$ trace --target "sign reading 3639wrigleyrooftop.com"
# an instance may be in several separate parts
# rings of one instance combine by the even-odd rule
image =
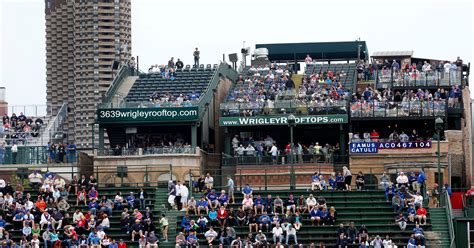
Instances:
[[[198,120],[198,107],[180,107],[176,108],[133,108],[99,109],[97,112],[97,119],[99,123],[131,122],[145,122],[176,121],[194,121]]]
[[[221,117],[219,121],[220,126],[242,126],[265,125],[288,125],[288,116],[253,116],[251,117]],[[347,115],[326,115],[322,116],[318,115],[319,116],[295,116],[295,121],[296,125],[322,124],[340,124],[347,123],[348,119]]]

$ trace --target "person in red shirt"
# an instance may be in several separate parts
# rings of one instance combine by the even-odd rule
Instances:
[[[371,132],[370,137],[372,141],[377,141],[379,138],[379,134],[375,129]]]
[[[226,207],[222,206],[221,207],[218,211],[218,218],[221,228],[224,228],[225,226],[228,215],[228,213],[225,208]]]
[[[38,209],[42,212],[44,212],[46,208],[46,204],[42,197],[40,196],[39,195],[37,202],[36,200],[36,204],[35,204]]]
[[[123,239],[121,239],[118,245],[118,248],[126,248],[127,246]]]
[[[420,225],[425,225],[426,223],[426,218],[427,212],[425,208],[421,207],[417,210],[416,216]],[[423,219],[423,223],[422,221]]]
[[[474,186],[470,186],[472,187],[468,190],[467,189],[466,196],[469,196],[474,195]]]

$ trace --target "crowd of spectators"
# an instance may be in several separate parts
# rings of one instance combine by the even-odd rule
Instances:
[[[416,175],[413,171],[408,175],[403,172],[399,172],[394,183],[391,182],[389,177],[384,173],[380,179],[380,184],[385,191],[387,202],[391,202],[395,216],[395,224],[398,225],[401,231],[405,231],[407,224],[415,224],[415,228],[413,228],[413,233],[408,242],[407,247],[424,247],[425,243],[424,230],[419,226],[427,225],[427,210],[424,205],[425,203],[423,195],[427,195],[426,185],[425,187],[426,177],[422,170]],[[435,202],[439,198],[439,194],[433,195],[432,196]]]
[[[374,78],[375,72],[378,71],[381,82],[393,80],[396,86],[414,86],[416,81],[426,82],[429,84],[437,82],[440,79],[444,79],[453,82],[450,84],[460,84],[459,72],[463,65],[463,61],[458,57],[455,61],[446,61],[430,62],[426,61],[409,64],[407,63],[401,66],[399,61],[395,60],[390,61],[387,59],[383,60],[376,60],[375,63],[371,64],[361,61],[357,65],[358,78],[361,80],[367,81]]]
[[[111,222],[109,218],[113,215],[113,210],[122,210],[121,219],[121,227],[124,233],[130,234],[131,240],[139,241],[140,247],[158,247],[158,239],[155,233],[157,230],[151,210],[146,206],[147,194],[143,189],[137,192],[131,192],[126,196],[122,196],[120,191],[113,197],[99,194],[100,189],[94,176],[87,177],[83,174],[79,179],[75,176],[70,182],[66,182],[62,177],[49,172],[42,174],[37,170],[28,175],[28,186],[32,189],[25,192],[25,188],[20,182],[14,187],[0,178],[0,247],[7,247],[11,248],[68,247],[86,248],[92,247],[122,248],[127,247],[126,241],[113,239],[106,234],[111,227]]]
[[[198,101],[200,97],[200,93],[196,92],[190,92],[188,95],[180,94],[176,96],[170,93],[166,92],[167,93],[154,92],[150,97],[150,102],[156,107],[188,107],[195,106]]]
[[[153,154],[176,153],[188,153],[193,152],[191,145],[185,141],[181,133],[157,133],[153,134],[135,134],[131,139],[129,146],[125,147],[117,145],[111,149],[111,155],[119,156],[122,155],[138,155],[138,149],[141,148],[143,149],[143,154]]]
[[[227,185],[220,190],[216,190],[213,185],[214,179],[209,173],[199,178],[193,186],[195,196],[188,199],[189,193],[186,186],[179,182],[175,185],[171,180],[169,186],[170,203],[175,209],[185,211],[185,215],[178,224],[179,233],[176,238],[176,247],[197,246],[201,238],[210,248],[214,245],[221,247],[283,247],[283,245],[295,245],[295,247],[304,247],[298,240],[298,233],[303,225],[320,226],[338,226],[336,247],[344,247],[356,244],[360,247],[397,247],[388,234],[383,240],[379,235],[369,234],[368,228],[363,224],[357,229],[353,221],[346,225],[337,222],[337,210],[327,202],[325,198],[316,192],[323,190],[351,190],[352,174],[348,168],[344,167],[342,171],[337,173],[337,178],[333,174],[328,178],[316,172],[311,177],[311,191],[306,195],[295,196],[291,191],[287,197],[269,194],[265,195],[256,194],[250,185],[246,184],[238,194],[242,194],[242,201],[236,203],[234,193],[236,186],[231,176],[227,176]],[[424,207],[422,192],[426,192],[424,171],[420,171],[417,176],[414,172],[407,176],[401,171],[393,184],[390,177],[384,173],[380,179],[380,188],[386,192],[387,202],[391,202],[394,210],[394,223],[403,231],[407,228],[407,224],[414,224],[413,233],[407,243],[407,247],[425,247],[424,231],[422,226],[427,224],[426,219],[427,211]],[[357,190],[365,190],[365,177],[360,171],[355,178]],[[242,229],[242,227],[248,228],[247,234],[242,236],[237,235],[236,229]],[[312,241],[307,247],[318,247]],[[319,247],[325,247],[321,242]]]
[[[55,143],[48,142],[47,146],[48,158],[48,163],[76,163],[77,161],[77,146],[73,143],[59,143],[55,144]]]
[[[292,106],[286,106],[289,108],[306,108],[309,114],[316,114],[318,107],[339,106],[341,101],[349,98],[349,93],[339,81],[340,74],[329,71],[314,74],[303,78],[300,86],[296,89],[295,84],[291,78],[288,65],[284,68],[275,64],[256,67],[252,66],[247,70],[247,75],[241,74],[237,80],[235,85],[230,91],[227,101],[228,114],[234,114],[233,112],[247,116],[259,115],[263,113],[268,114],[272,113],[278,100],[293,100]],[[232,103],[238,104],[235,107]]]
[[[390,132],[389,130],[382,132],[382,134],[378,134],[380,133],[374,129],[372,131],[368,130],[362,133],[358,132],[354,132],[351,142],[378,142],[383,141],[398,142],[421,141],[425,141],[437,138],[433,136],[433,131],[426,129],[422,129],[421,133],[414,129],[409,129],[405,130],[401,129],[394,129]]]
[[[33,117],[24,115],[22,111],[18,116],[14,112],[10,117],[6,113],[2,118],[3,124],[0,128],[0,136],[5,139],[6,143],[10,145],[14,143],[21,143],[26,144],[29,139],[39,136],[40,130],[44,123],[40,117],[35,118]]]
[[[256,140],[252,137],[245,138],[240,138],[239,135],[235,135],[231,141],[235,157],[244,160],[247,158],[256,158],[256,161],[261,162],[264,157],[271,157],[273,163],[277,164],[282,157],[286,158],[281,162],[287,161],[288,163],[292,160],[297,163],[312,162],[331,162],[333,158],[333,154],[339,154],[340,150],[339,144],[337,142],[334,146],[327,143],[324,145],[320,145],[319,142],[313,142],[307,146],[301,142],[297,142],[293,146],[288,142],[283,149],[277,148],[277,142],[269,135]]]

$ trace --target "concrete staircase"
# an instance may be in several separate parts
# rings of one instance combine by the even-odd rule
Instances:
[[[164,242],[160,237],[159,247],[167,248],[171,248],[175,247],[176,229],[176,219],[181,213],[175,210],[168,210],[167,205],[168,207],[168,197],[167,192],[168,194],[167,188],[158,188],[155,195],[155,208],[161,211],[160,216],[161,219],[161,214],[165,214],[169,221],[168,234],[168,242]]]
[[[450,248],[450,238],[448,222],[447,218],[446,209],[444,208],[430,208],[429,212],[431,220],[432,227],[432,231],[426,232],[425,231],[426,245],[428,247]]]

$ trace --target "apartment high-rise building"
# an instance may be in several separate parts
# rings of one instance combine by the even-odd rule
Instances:
[[[112,66],[116,60],[126,64],[131,55],[131,0],[45,0],[46,28],[47,82],[47,101],[49,114],[56,115],[62,104],[67,102],[68,108],[68,116],[65,125],[68,142],[75,142],[79,148],[92,148],[92,132],[96,109],[103,95],[112,81],[115,73]]]

